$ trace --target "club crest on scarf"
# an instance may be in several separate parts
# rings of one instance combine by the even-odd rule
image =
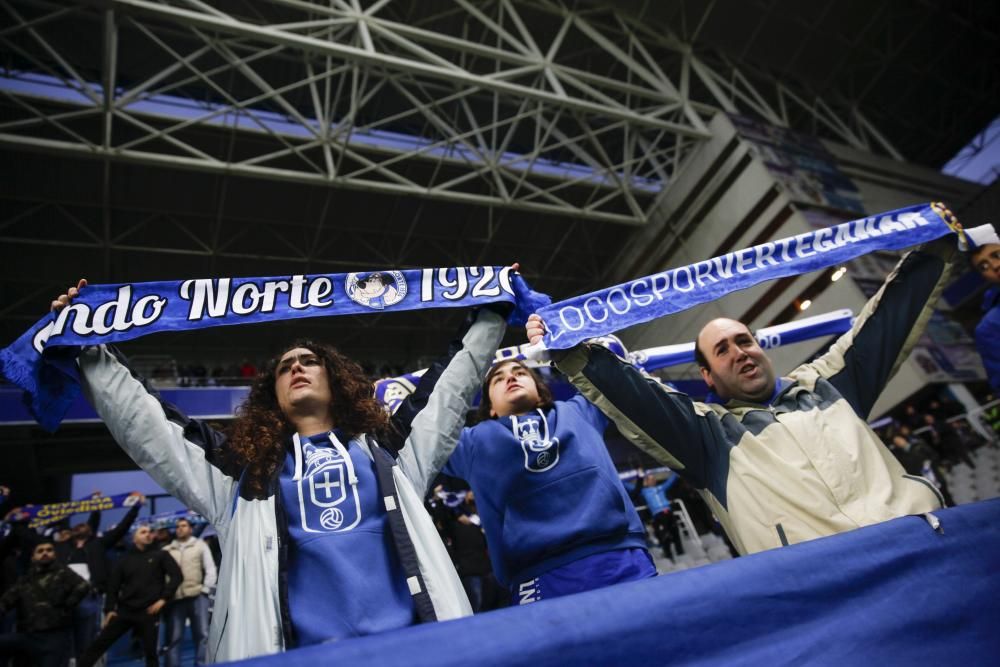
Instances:
[[[306,440],[302,444],[303,472],[298,484],[299,505],[302,529],[307,532],[345,532],[354,528],[361,521],[361,507],[357,486],[349,484],[346,462],[337,450],[331,447],[318,446]]]
[[[526,417],[512,417],[512,426],[514,434],[518,439],[525,456],[525,468],[532,472],[543,472],[553,468],[559,461],[559,438],[548,438],[548,425],[544,418]]]
[[[401,302],[407,294],[407,283],[402,273],[398,271],[382,271],[369,273],[349,273],[344,287],[350,299],[359,304],[378,310],[383,310],[388,307]]]

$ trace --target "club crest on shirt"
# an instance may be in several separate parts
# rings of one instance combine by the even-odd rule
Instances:
[[[525,468],[532,472],[542,472],[552,468],[559,462],[559,442],[558,438],[547,439],[542,437],[540,419],[523,418],[514,422],[514,430],[523,450],[525,458]]]
[[[346,293],[350,299],[359,304],[377,310],[383,310],[402,301],[408,291],[406,279],[400,271],[378,271],[369,273],[348,273],[345,285]]]
[[[303,530],[307,532],[347,532],[360,523],[361,517],[360,500],[357,487],[349,484],[347,464],[336,449],[331,447],[319,447],[307,441],[302,444],[303,472],[298,484],[300,516]]]

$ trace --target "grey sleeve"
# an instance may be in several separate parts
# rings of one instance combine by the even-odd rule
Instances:
[[[438,380],[425,408],[414,418],[409,436],[398,460],[402,471],[421,495],[426,494],[429,485],[447,461],[457,444],[466,420],[466,415],[476,392],[479,388],[505,332],[506,324],[501,316],[489,309],[481,309],[475,322],[462,339],[462,348],[451,360]]]
[[[181,414],[172,406],[161,401],[104,345],[84,348],[78,360],[84,393],[109,429],[114,439],[136,463],[160,485],[186,505],[209,519],[217,528],[228,521],[233,495],[236,491],[237,478],[218,463],[221,434]]]

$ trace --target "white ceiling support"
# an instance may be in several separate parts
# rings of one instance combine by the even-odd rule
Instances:
[[[203,0],[79,0],[70,6],[45,0],[3,0],[0,9],[9,26],[0,31],[0,42],[18,67],[0,73],[0,89],[11,111],[0,125],[0,144],[8,147],[451,201],[633,225],[647,222],[660,194],[696,147],[710,135],[705,122],[719,110],[756,116],[783,126],[805,114],[850,145],[898,154],[859,111],[841,114],[839,106],[742,67],[695,52],[671,32],[627,19],[612,6],[578,9],[557,0],[450,0],[425,11],[401,0],[266,0],[255,3],[214,3]],[[104,41],[103,57],[88,63],[69,36],[88,33]]]

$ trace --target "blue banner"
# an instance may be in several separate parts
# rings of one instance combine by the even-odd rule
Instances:
[[[748,288],[765,281],[809,272],[844,263],[859,256],[878,250],[897,250],[930,241],[960,229],[957,221],[943,204],[934,203],[905,208],[766,243],[641,278],[609,288],[559,302],[538,310],[546,325],[545,346],[551,349],[567,349],[587,339],[616,331],[715,300],[735,291]]]
[[[511,667],[562,667],[566,665],[706,665],[747,666],[816,665],[838,667],[861,665],[991,665],[1000,657],[1000,581],[997,556],[1000,551],[1000,499],[935,512],[941,523],[936,532],[921,515],[905,517],[841,534],[658,577],[446,622],[425,624],[370,636],[303,648],[239,663],[257,667],[312,667],[323,664],[399,667],[464,667],[486,663]]]
[[[772,349],[782,346],[816,338],[841,334],[850,330],[853,320],[853,313],[849,310],[845,309],[756,330],[755,336],[763,349]],[[671,366],[695,362],[694,342],[685,343],[649,348],[629,353],[628,360],[649,372]]]
[[[548,348],[564,348],[698,305],[765,281],[837,265],[874,250],[895,250],[925,242],[961,229],[954,217],[941,203],[906,208],[763,244],[550,305],[549,297],[533,292],[511,267],[469,267],[262,278],[229,278],[87,286],[70,306],[47,316],[0,353],[0,373],[25,392],[28,409],[44,428],[54,431],[79,394],[74,346],[127,340],[151,333],[328,315],[352,315],[382,311],[448,307],[468,307],[503,301],[516,305],[510,322],[521,323],[533,312],[539,312],[549,329],[544,341]],[[384,386],[388,392],[406,388],[406,382]]]
[[[110,496],[96,496],[78,500],[42,505],[35,505],[31,504],[13,509],[6,515],[5,520],[11,522],[17,522],[28,521],[28,528],[35,528],[58,522],[74,514],[85,513],[131,507],[142,500],[142,495],[138,491]]]
[[[27,393],[28,408],[41,425],[50,431],[56,428],[80,390],[72,347],[123,341],[162,331],[176,331],[319,316],[354,315],[385,311],[479,306],[500,301],[514,304],[511,322],[522,323],[534,311],[551,300],[533,291],[511,267],[459,267],[451,268],[336,274],[302,275],[268,278],[228,278],[86,286],[70,305],[55,313],[50,313],[8,347],[0,351],[0,373]]]
[[[141,525],[149,526],[152,530],[157,530],[162,528],[173,529],[180,519],[185,519],[194,526],[196,526],[209,523],[206,519],[196,512],[186,509],[160,513],[146,517],[134,523],[130,529],[131,534]]]

